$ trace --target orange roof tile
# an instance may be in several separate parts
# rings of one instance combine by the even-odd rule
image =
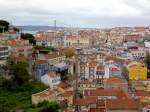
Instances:
[[[85,90],[84,94],[85,92],[85,96],[115,96],[121,98],[125,98],[123,97],[128,98],[129,97],[127,93],[125,91],[117,89],[98,89],[94,90]]]
[[[110,78],[106,80],[108,84],[109,83],[128,83],[126,81],[118,78]]]
[[[32,95],[42,97],[47,97],[55,93],[52,89],[47,89],[43,91]]]
[[[91,67],[96,67],[97,63],[96,61],[92,61],[90,62],[89,62],[88,66]]]
[[[48,72],[48,76],[52,78],[56,77],[56,73],[54,72]]]
[[[73,91],[66,91],[66,92],[58,95],[58,96],[63,97],[68,97],[73,96]]]
[[[86,97],[84,98],[80,99],[82,98],[77,98],[73,100],[74,105],[87,106],[87,105],[97,103],[97,97]]]
[[[92,108],[88,111],[91,112],[106,112],[106,109],[104,108]]]
[[[62,82],[58,84],[57,87],[64,89],[66,89],[70,86],[66,83],[64,82]]]
[[[51,59],[60,57],[65,56],[64,54],[59,52],[57,52],[50,54],[46,54],[44,55],[46,59]]]
[[[102,66],[98,66],[97,68],[97,71],[104,71],[104,66],[100,65]]]
[[[34,63],[39,64],[44,64],[48,62],[45,60],[36,60],[36,62]]]
[[[139,107],[139,102],[137,100],[131,99],[109,99],[111,100],[106,100],[106,105],[109,110],[137,110]]]
[[[150,98],[150,91],[139,90],[137,91],[136,91],[135,95],[138,96],[149,96]]]

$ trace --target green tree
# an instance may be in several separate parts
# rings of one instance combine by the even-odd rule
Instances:
[[[58,72],[60,75],[61,80],[66,80],[67,78],[68,71],[66,70],[65,70]]]
[[[29,33],[22,33],[21,36],[22,39],[29,40],[29,43],[33,44],[37,44],[36,43],[35,39],[33,35]]]
[[[4,20],[0,20],[0,32],[1,34],[4,30],[4,32],[8,31],[9,27],[9,22],[8,22]]]
[[[125,78],[128,79],[128,71],[127,67],[123,67],[122,69],[122,73]]]
[[[57,102],[51,102],[51,103],[44,101],[46,102],[44,102],[41,104],[40,105],[44,108],[38,112],[58,112],[60,108],[60,107]]]
[[[13,75],[14,76],[13,79],[15,81],[20,84],[21,84],[28,81],[30,77],[30,76],[27,69],[27,64],[24,62],[18,62],[18,63],[13,65],[12,67]]]

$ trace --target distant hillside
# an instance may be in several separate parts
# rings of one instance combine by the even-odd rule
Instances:
[[[23,30],[24,31],[45,31],[54,29],[54,27],[52,26],[17,26],[18,28]],[[57,27],[57,29],[60,29],[64,27],[62,27]]]

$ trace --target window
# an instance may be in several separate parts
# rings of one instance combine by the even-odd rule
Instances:
[[[92,67],[89,68],[89,73],[92,74],[94,74],[94,68]]]

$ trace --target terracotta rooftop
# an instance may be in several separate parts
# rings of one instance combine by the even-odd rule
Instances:
[[[35,64],[44,64],[48,62],[45,60],[36,60]]]
[[[58,84],[57,87],[64,89],[66,89],[70,86],[66,83],[64,82],[62,82]]]
[[[85,67],[96,67],[97,66],[97,62],[95,61],[91,61],[89,62],[82,62],[81,61],[80,66]]]
[[[98,89],[94,90],[85,90],[84,94],[85,92],[85,96],[115,96],[119,98],[129,98],[128,94],[124,91],[123,90],[115,89]]]
[[[32,95],[42,97],[48,97],[50,95],[54,94],[56,92],[51,89],[47,89],[43,91]]]
[[[90,62],[89,62],[88,66],[91,67],[96,67],[97,63],[96,61],[92,61]]]
[[[125,80],[117,78],[110,78],[106,80],[108,84],[109,83],[120,83],[118,84],[123,83],[127,83]]]
[[[75,104],[73,105],[86,106],[90,104],[95,104],[97,101],[97,97],[86,97],[84,98],[80,99],[82,98],[78,98],[74,99],[73,103]]]
[[[52,78],[56,77],[56,73],[54,72],[48,72],[48,76],[51,78]]]
[[[46,59],[52,59],[60,57],[65,56],[64,54],[59,52],[57,52],[50,54],[46,54],[44,55]]]
[[[138,90],[137,92],[136,90],[135,96],[149,96],[150,98],[150,91]]]
[[[97,71],[104,71],[104,66],[100,65],[102,66],[98,66],[97,68]]]
[[[67,91],[63,93],[58,95],[58,96],[63,97],[68,97],[73,96],[73,91]]]
[[[104,108],[92,108],[87,112],[106,112],[106,109]]]
[[[106,101],[106,105],[109,110],[138,110],[139,106],[139,102],[137,100],[131,99],[111,99]]]

